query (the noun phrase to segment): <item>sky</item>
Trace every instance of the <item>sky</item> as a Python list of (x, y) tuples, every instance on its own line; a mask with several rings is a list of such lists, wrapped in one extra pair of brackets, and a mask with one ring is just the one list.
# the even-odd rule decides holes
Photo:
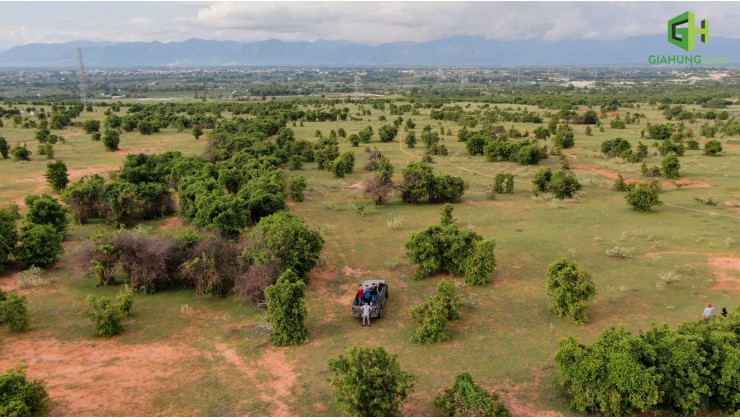
[(740, 6), (731, 2), (412, 2), (314, 2), (310, 1), (290, 2), (196, 2), (4, 2), (0, 4), (0, 51), (30, 43), (61, 43), (76, 40), (103, 41), (180, 41), (193, 38), (247, 42), (274, 39), (289, 41), (314, 41), (319, 39), (356, 42), (374, 45), (392, 42), (420, 42), (457, 36), (479, 36), (489, 39), (511, 40), (524, 39), (564, 40), (569, 39), (623, 39), (631, 36), (665, 34), (667, 20), (689, 9), (699, 18), (710, 21), (710, 36), (740, 37)]

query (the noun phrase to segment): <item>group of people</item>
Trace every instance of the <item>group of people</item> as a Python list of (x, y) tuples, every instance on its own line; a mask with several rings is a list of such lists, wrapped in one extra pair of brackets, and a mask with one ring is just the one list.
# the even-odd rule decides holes
[(365, 288), (360, 287), (356, 294), (356, 304), (369, 303), (372, 307), (377, 303), (378, 297), (378, 283), (372, 283), (372, 285), (366, 285)]
[[(706, 307), (703, 313), (703, 317), (706, 318), (713, 316), (715, 313), (715, 309), (711, 303)], [(726, 317), (727, 317), (728, 313), (726, 308), (724, 307), (723, 307), (720, 313), (721, 316)]]
[(370, 319), (371, 305), (376, 306), (379, 294), (378, 287), (379, 287), (377, 283), (372, 283), (372, 285), (366, 285), (365, 288), (360, 287), (357, 292), (355, 301), (356, 305), (363, 304), (361, 311), (362, 321), (362, 327), (366, 325), (370, 328)]

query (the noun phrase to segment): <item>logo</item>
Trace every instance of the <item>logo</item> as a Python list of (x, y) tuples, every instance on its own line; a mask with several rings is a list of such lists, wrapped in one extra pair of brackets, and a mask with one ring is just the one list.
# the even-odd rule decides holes
[[(700, 36), (701, 42), (706, 43), (709, 38), (709, 24), (707, 20), (703, 19), (699, 28), (695, 27), (695, 17), (692, 12), (688, 11), (673, 18), (668, 21), (668, 41), (672, 44), (686, 51), (692, 51), (695, 47), (695, 37)], [(685, 24), (688, 25), (685, 27), (678, 27)]]

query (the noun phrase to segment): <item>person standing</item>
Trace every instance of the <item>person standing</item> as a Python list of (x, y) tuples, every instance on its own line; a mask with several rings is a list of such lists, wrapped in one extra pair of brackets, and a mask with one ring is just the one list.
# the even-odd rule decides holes
[(362, 308), (362, 325), (363, 327), (367, 324), (368, 327), (370, 327), (370, 314), (371, 308), (368, 301), (365, 301), (365, 302)]
[(712, 305), (711, 302), (705, 309), (703, 313), (703, 317), (706, 318), (713, 316), (715, 312), (715, 310)]

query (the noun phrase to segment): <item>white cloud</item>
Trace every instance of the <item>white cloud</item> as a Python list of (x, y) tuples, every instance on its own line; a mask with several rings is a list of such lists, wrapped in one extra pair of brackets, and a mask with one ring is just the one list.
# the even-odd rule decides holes
[(246, 42), (269, 39), (292, 41), (338, 40), (374, 44), (393, 42), (421, 42), (455, 36), (475, 36), (505, 40), (538, 38), (556, 41), (563, 39), (619, 39), (631, 36), (664, 33), (666, 19), (687, 10), (692, 10), (699, 18), (709, 19), (712, 36), (740, 37), (740, 9), (732, 3), (614, 2), (434, 2), (307, 2), (135, 2), (131, 3), (103, 2), (5, 3), (0, 20), (3, 35), (0, 39), (0, 49), (33, 42), (64, 42), (78, 39), (117, 41), (177, 41), (195, 37), (204, 39), (231, 40)]

